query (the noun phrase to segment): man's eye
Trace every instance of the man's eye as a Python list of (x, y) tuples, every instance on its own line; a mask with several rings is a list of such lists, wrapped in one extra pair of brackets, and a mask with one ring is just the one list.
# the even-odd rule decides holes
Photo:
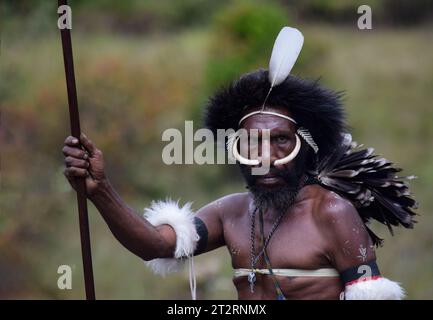
[(285, 136), (279, 136), (277, 137), (276, 138), (276, 142), (282, 144), (287, 143), (289, 139)]

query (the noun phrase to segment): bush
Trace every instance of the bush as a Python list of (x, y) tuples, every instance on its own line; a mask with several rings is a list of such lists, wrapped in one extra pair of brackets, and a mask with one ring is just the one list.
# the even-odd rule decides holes
[(210, 59), (206, 73), (207, 77), (208, 89), (213, 89), (218, 86), (234, 79), (243, 73), (261, 67), (266, 66), (273, 44), (274, 40), (281, 28), (289, 23), (289, 19), (287, 14), (283, 8), (277, 5), (254, 3), (240, 2), (236, 4), (229, 6), (216, 15), (213, 25), (214, 33), (213, 39), (210, 46)]
[(381, 0), (371, 0), (367, 2), (360, 0), (347, 0), (343, 1), (339, 0), (307, 0), (305, 1), (299, 2), (297, 6), (301, 13), (301, 15), (311, 19), (334, 22), (356, 22), (359, 15), (357, 12), (358, 7), (364, 4), (368, 4), (372, 9), (375, 15), (380, 14), (381, 16), (382, 8)]
[(384, 10), (388, 18), (393, 24), (398, 25), (411, 25), (433, 18), (433, 0), (392, 0), (384, 0)]
[[(296, 26), (292, 21), (285, 7), (275, 4), (268, 4), (239, 2), (238, 4), (227, 7), (215, 16), (213, 25), (214, 33), (210, 46), (209, 62), (206, 71), (207, 90), (205, 90), (208, 94), (216, 88), (236, 79), (242, 74), (260, 68), (267, 68), (275, 39), (282, 27), (287, 26)], [(326, 46), (312, 35), (305, 35), (305, 40), (301, 55), (293, 70), (294, 73), (309, 73), (320, 64), (327, 52)]]

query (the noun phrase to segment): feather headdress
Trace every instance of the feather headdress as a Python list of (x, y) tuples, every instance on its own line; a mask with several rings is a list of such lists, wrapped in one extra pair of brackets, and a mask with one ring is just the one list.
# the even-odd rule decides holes
[(269, 80), (271, 84), (271, 88), (283, 82), (287, 78), (297, 59), (303, 46), (304, 38), (301, 32), (297, 29), (288, 27), (284, 27), (277, 36), (272, 52), (269, 64)]
[(262, 110), (264, 109), (268, 98), (274, 86), (281, 84), (288, 76), (293, 67), (296, 62), (302, 48), (304, 40), (302, 33), (297, 29), (289, 27), (284, 27), (279, 33), (275, 41), (272, 52), (269, 64), (269, 71), (268, 76), (270, 84), (270, 88), (266, 97), (263, 103)]

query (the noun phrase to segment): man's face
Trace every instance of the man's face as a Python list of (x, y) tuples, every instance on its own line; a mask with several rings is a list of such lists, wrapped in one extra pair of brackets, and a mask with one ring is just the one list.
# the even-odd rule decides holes
[[(289, 120), (274, 115), (258, 114), (247, 118), (242, 123), (242, 128), (248, 131), (255, 129), (258, 131), (258, 142), (257, 151), (259, 158), (261, 155), (262, 145), (262, 130), (266, 129), (270, 130), (269, 152), (270, 162), (270, 169), (268, 173), (264, 175), (252, 175), (251, 172), (252, 167), (241, 165), (241, 170), (250, 190), (257, 199), (261, 199), (260, 202), (267, 202), (267, 205), (281, 207), (277, 209), (283, 209), (288, 200), (286, 197), (298, 191), (299, 182), (306, 169), (306, 153), (303, 147), (296, 158), (284, 165), (274, 166), (274, 161), (285, 157), (292, 152), (296, 144), (296, 127), (294, 123)], [(273, 111), (291, 117), (293, 117), (286, 109), (274, 107), (273, 108), (267, 107), (266, 111)]]

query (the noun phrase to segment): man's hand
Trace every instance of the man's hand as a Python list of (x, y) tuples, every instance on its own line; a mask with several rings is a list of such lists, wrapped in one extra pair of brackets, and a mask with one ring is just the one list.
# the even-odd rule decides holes
[(73, 188), (76, 189), (79, 179), (85, 179), (86, 188), (88, 197), (98, 210), (106, 222), (113, 234), (119, 242), (129, 250), (146, 261), (158, 258), (172, 258), (176, 247), (176, 235), (172, 227), (165, 225), (158, 226), (157, 228), (141, 217), (123, 201), (111, 185), (104, 173), (104, 162), (102, 153), (83, 133), (79, 140), (71, 136), (67, 137), (64, 143), (63, 152), (65, 159), (66, 168), (64, 174)]
[(81, 134), (80, 141), (72, 136), (68, 136), (65, 140), (62, 151), (65, 157), (64, 161), (66, 166), (64, 174), (73, 188), (76, 189), (78, 179), (85, 178), (87, 194), (89, 196), (93, 195), (101, 184), (106, 178), (104, 171), (104, 166), (103, 155), (101, 151), (95, 147), (93, 143), (83, 134)]

